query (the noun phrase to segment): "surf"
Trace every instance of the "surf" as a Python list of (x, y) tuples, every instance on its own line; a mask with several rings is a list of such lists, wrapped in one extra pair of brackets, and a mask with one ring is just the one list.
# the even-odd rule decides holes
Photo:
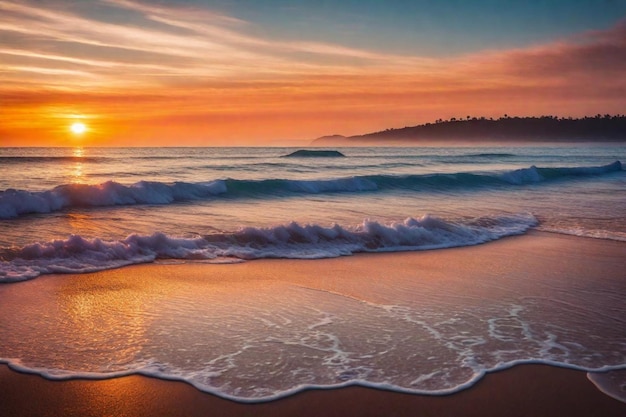
[(526, 213), (452, 221), (429, 215), (387, 223), (365, 219), (361, 224), (344, 226), (337, 224), (330, 225), (289, 223), (265, 228), (246, 227), (234, 232), (218, 233), (190, 238), (177, 237), (158, 232), (148, 235), (131, 234), (126, 239), (109, 241), (98, 238), (87, 238), (77, 235), (42, 243), (33, 243), (20, 248), (8, 248), (0, 252), (0, 282), (15, 282), (31, 279), (43, 274), (60, 273), (87, 273), (135, 264), (152, 262), (159, 259), (208, 260), (222, 263), (267, 258), (312, 259), (330, 258), (366, 252), (388, 252), (439, 249), (480, 244), (505, 237), (523, 233), (538, 223), (535, 217)]
[(446, 191), (482, 189), (490, 187), (503, 188), (558, 181), (575, 180), (605, 175), (623, 171), (621, 161), (616, 161), (608, 165), (573, 167), (531, 167), (505, 171), (441, 173), (410, 175), (387, 175), (381, 174), (309, 180), (276, 178), (249, 180), (226, 178), (193, 183), (189, 182), (168, 183), (155, 181), (142, 181), (129, 185), (109, 181), (99, 184), (65, 184), (46, 191), (31, 191), (10, 189), (0, 192), (0, 219), (9, 219), (34, 213), (45, 214), (75, 208), (106, 207), (155, 204), (160, 205), (188, 201), (205, 201), (222, 197), (235, 198), (279, 198), (290, 195), (311, 194), (376, 192), (388, 190), (405, 189), (417, 192), (434, 190), (439, 192)]

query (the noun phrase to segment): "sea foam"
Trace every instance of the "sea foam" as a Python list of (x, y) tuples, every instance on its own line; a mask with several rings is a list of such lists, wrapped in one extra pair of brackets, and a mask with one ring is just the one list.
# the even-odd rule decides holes
[(29, 213), (47, 213), (74, 207), (90, 207), (145, 204), (167, 204), (177, 201), (184, 201), (211, 197), (226, 192), (224, 181), (215, 181), (197, 184), (180, 182), (169, 184), (157, 182), (143, 181), (127, 186), (113, 181), (109, 181), (98, 185), (80, 184), (69, 184), (58, 186), (51, 190), (40, 192), (32, 192), (21, 190), (9, 189), (0, 193), (0, 218), (5, 219)]
[(222, 262), (229, 259), (244, 260), (271, 258), (315, 259), (343, 256), (361, 252), (381, 252), (435, 249), (479, 244), (511, 235), (521, 234), (538, 223), (532, 214), (515, 214), (481, 218), (463, 222), (448, 221), (430, 215), (387, 224), (368, 220), (357, 226), (325, 226), (314, 224), (301, 225), (295, 222), (268, 228), (247, 227), (233, 233), (220, 233), (194, 238), (180, 238), (158, 233), (147, 236), (133, 234), (120, 241), (106, 241), (98, 238), (90, 239), (75, 235), (63, 240), (31, 244), (18, 249), (5, 250), (0, 265), (0, 282), (11, 282), (31, 279), (41, 274), (60, 273), (83, 273), (154, 261), (158, 259), (215, 260)]
[(622, 165), (618, 160), (608, 165), (592, 167), (539, 168), (535, 166), (504, 172), (478, 173), (465, 172), (410, 175), (370, 175), (323, 179), (285, 179), (275, 178), (254, 180), (223, 179), (194, 183), (179, 182), (169, 183), (150, 181), (141, 181), (131, 185), (125, 185), (112, 181), (96, 185), (84, 184), (65, 184), (46, 191), (31, 191), (11, 189), (0, 192), (0, 219), (8, 219), (34, 213), (49, 213), (79, 207), (105, 207), (150, 204), (169, 204), (183, 201), (206, 200), (226, 196), (230, 198), (277, 198), (285, 195), (354, 192), (373, 192), (387, 190), (404, 189), (416, 191), (429, 190), (446, 191), (480, 189), (487, 187), (506, 187), (614, 173), (622, 170)]

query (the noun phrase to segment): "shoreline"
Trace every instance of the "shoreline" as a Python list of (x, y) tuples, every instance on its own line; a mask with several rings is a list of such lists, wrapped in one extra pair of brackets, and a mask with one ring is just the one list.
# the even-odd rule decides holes
[(37, 375), (13, 371), (6, 365), (0, 365), (0, 412), (14, 417), (31, 416), (100, 416), (104, 414), (120, 416), (206, 416), (210, 415), (235, 416), (367, 416), (393, 415), (398, 416), (514, 416), (601, 415), (605, 417), (618, 417), (626, 414), (626, 404), (603, 394), (587, 379), (585, 372), (542, 364), (521, 364), (505, 370), (490, 373), (468, 389), (449, 395), (428, 395), (410, 394), (359, 386), (325, 389), (309, 389), (277, 400), (260, 403), (244, 403), (230, 400), (198, 390), (188, 383), (135, 375), (99, 380), (74, 379), (59, 381), (51, 381)]
[[(625, 243), (535, 231), (480, 245), (442, 250), (365, 254), (318, 260), (266, 259), (234, 264), (181, 263), (177, 264), (145, 264), (81, 275), (47, 275), (28, 281), (0, 286), (0, 295), (7, 296), (3, 314), (7, 317), (22, 304), (12, 304), (12, 296), (33, 294), (52, 285), (59, 290), (55, 293), (101, 291), (108, 287), (123, 291), (127, 285), (148, 297), (150, 289), (159, 282), (175, 287), (191, 287), (223, 293), (226, 301), (257, 291), (272, 291), (277, 285), (341, 297), (345, 299), (384, 305), (405, 296), (406, 283), (414, 283), (419, 270), (419, 296), (423, 303), (430, 302), (428, 297), (447, 287), (471, 296), (479, 306), (486, 295), (496, 290), (514, 298), (520, 297), (515, 288), (535, 291), (536, 279), (531, 272), (540, 271), (556, 283), (564, 280), (575, 285), (587, 285), (586, 275), (596, 277), (595, 285), (620, 295), (624, 286), (615, 279), (621, 276)], [(510, 416), (589, 415), (618, 416), (626, 415), (626, 404), (603, 393), (588, 379), (585, 371), (538, 363), (522, 363), (509, 368), (488, 373), (470, 387), (454, 393), (441, 395), (415, 394), (361, 386), (307, 389), (275, 400), (260, 402), (239, 402), (201, 391), (188, 383), (135, 374), (107, 379), (83, 379), (51, 380), (36, 374), (14, 370), (5, 364), (0, 364), (0, 415), (94, 416), (98, 415), (141, 416), (165, 415), (280, 416), (284, 415), (367, 416), (389, 415), (400, 416), (428, 415)], [(473, 278), (482, 276), (494, 287), (478, 286)], [(608, 307), (603, 297), (595, 302), (602, 312)], [(10, 322), (0, 320), (0, 328)]]

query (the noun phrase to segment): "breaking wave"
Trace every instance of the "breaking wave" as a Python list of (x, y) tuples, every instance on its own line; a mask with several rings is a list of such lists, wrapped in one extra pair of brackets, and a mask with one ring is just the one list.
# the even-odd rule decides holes
[(51, 190), (40, 192), (32, 192), (21, 190), (9, 189), (0, 193), (0, 219), (11, 218), (30, 213), (48, 213), (58, 211), (66, 208), (148, 204), (168, 204), (173, 202), (207, 198), (227, 191), (223, 181), (216, 181), (196, 184), (180, 182), (169, 184), (144, 181), (128, 186), (113, 181), (109, 181), (98, 185), (78, 184), (70, 184), (58, 186)]
[(482, 173), (442, 173), (415, 175), (372, 175), (338, 178), (323, 180), (298, 180), (280, 179), (246, 180), (228, 179), (197, 183), (188, 183), (182, 182), (168, 183), (141, 181), (131, 185), (125, 185), (112, 181), (96, 185), (80, 184), (68, 184), (58, 186), (50, 190), (38, 192), (10, 189), (0, 192), (0, 219), (7, 219), (33, 213), (48, 213), (76, 207), (94, 207), (149, 204), (169, 204), (175, 202), (216, 198), (221, 195), (238, 198), (274, 198), (297, 193), (313, 194), (347, 192), (370, 192), (402, 188), (417, 191), (435, 189), (439, 191), (465, 189), (515, 186), (590, 176), (595, 176), (622, 171), (622, 165), (618, 160), (608, 165), (591, 167), (541, 168), (535, 166), (504, 172)]
[(313, 224), (301, 225), (295, 222), (268, 228), (247, 227), (233, 233), (221, 233), (192, 238), (180, 238), (158, 233), (147, 236), (133, 234), (120, 241), (106, 241), (98, 238), (90, 239), (74, 235), (65, 240), (56, 240), (44, 243), (35, 243), (19, 248), (5, 249), (0, 255), (0, 282), (16, 282), (34, 278), (42, 274), (92, 272), (135, 264), (151, 262), (158, 259), (213, 260), (218, 262), (247, 260), (263, 258), (285, 258), (308, 259), (337, 257), (363, 252), (383, 252), (436, 249), (480, 244), (507, 236), (521, 234), (538, 223), (530, 213), (504, 216), (484, 217), (462, 222), (447, 221), (430, 215), (387, 224), (367, 220), (356, 226), (346, 227), (335, 224), (329, 227)]

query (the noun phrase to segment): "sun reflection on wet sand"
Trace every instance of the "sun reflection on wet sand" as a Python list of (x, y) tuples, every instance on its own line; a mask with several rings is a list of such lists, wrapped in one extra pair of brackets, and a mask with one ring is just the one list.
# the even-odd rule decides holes
[(61, 285), (58, 300), (61, 310), (60, 315), (66, 326), (76, 329), (76, 332), (66, 332), (65, 345), (75, 352), (74, 359), (84, 360), (83, 369), (90, 369), (90, 362), (99, 363), (99, 369), (91, 369), (96, 372), (123, 371), (126, 364), (134, 362), (145, 343), (145, 331), (148, 317), (144, 310), (147, 300), (129, 284), (115, 278), (105, 284), (88, 279), (78, 282), (64, 281), (65, 285)]

